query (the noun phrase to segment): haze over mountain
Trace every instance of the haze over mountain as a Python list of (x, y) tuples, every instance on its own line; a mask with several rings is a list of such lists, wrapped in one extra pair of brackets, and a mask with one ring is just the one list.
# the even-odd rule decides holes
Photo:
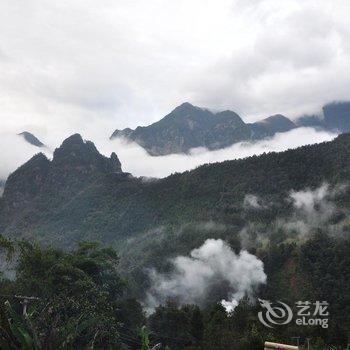
[(177, 153), (187, 153), (191, 148), (204, 147), (210, 150), (225, 148), (238, 142), (259, 140), (273, 136), (277, 133), (283, 133), (299, 127), (312, 127), (328, 131), (341, 133), (350, 131), (350, 102), (337, 102), (324, 105), (322, 115), (309, 116), (305, 115), (293, 121), (280, 114), (274, 115), (253, 123), (245, 123), (237, 113), (230, 111), (226, 111), (215, 113), (208, 110), (194, 106), (189, 103), (185, 103), (179, 106), (159, 121), (145, 127), (138, 127), (134, 130), (129, 128), (114, 131), (110, 138), (123, 138), (135, 142), (145, 149), (151, 155), (156, 156)]

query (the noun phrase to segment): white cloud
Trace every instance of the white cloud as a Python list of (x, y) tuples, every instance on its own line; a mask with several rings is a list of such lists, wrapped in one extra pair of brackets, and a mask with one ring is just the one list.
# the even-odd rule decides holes
[(67, 0), (56, 2), (45, 0), (20, 1), (3, 0), (0, 5), (0, 108), (1, 130), (23, 131), (24, 126), (41, 128), (43, 132), (36, 136), (57, 140), (77, 131), (92, 139), (99, 134), (107, 137), (116, 128), (146, 124), (159, 119), (184, 100), (214, 109), (229, 108), (240, 112), (246, 120), (270, 114), (283, 113), (289, 116), (318, 109), (323, 104), (333, 99), (347, 99), (350, 82), (350, 33), (348, 24), (349, 2), (345, 0), (287, 0), (282, 3), (274, 0), (251, 1), (231, 0), (214, 1), (189, 0), (163, 1), (121, 0), (117, 1)]
[(44, 148), (40, 148), (33, 146), (27, 142), (21, 137), (17, 135), (13, 135), (8, 133), (0, 133), (0, 147), (1, 151), (0, 156), (0, 180), (6, 179), (9, 174), (15, 170), (29, 159), (35, 154), (41, 152), (45, 152), (50, 158), (51, 154), (49, 149)]
[(290, 219), (286, 220), (280, 220), (279, 224), (288, 230), (296, 231), (300, 235), (306, 237), (314, 228), (327, 227), (329, 233), (333, 232), (338, 234), (342, 232), (344, 221), (333, 226), (329, 221), (335, 213), (336, 214), (340, 210), (334, 202), (334, 199), (345, 192), (348, 187), (346, 184), (340, 184), (332, 187), (328, 183), (324, 183), (313, 190), (309, 188), (298, 191), (291, 191), (288, 198), (292, 203), (295, 211)]
[[(243, 158), (269, 152), (278, 152), (308, 144), (323, 142), (331, 140), (337, 135), (321, 131), (317, 131), (311, 128), (298, 128), (290, 131), (286, 133), (276, 134), (273, 138), (256, 142), (241, 142), (224, 149), (213, 151), (209, 151), (205, 149), (193, 149), (190, 155), (180, 154), (174, 154), (165, 156), (155, 157), (149, 156), (145, 150), (137, 144), (125, 142), (119, 139), (115, 139), (112, 141), (102, 137), (91, 139), (96, 145), (99, 151), (109, 157), (112, 152), (116, 152), (121, 161), (123, 170), (131, 173), (135, 176), (158, 177), (164, 177), (176, 172), (181, 172), (193, 169), (205, 163), (212, 163), (226, 160)], [(4, 132), (0, 134), (0, 148), (6, 151), (0, 152), (0, 162), (1, 166), (0, 175), (0, 179), (4, 179), (19, 166), (29, 159), (35, 154), (39, 152), (43, 152), (50, 158), (54, 149), (60, 145), (63, 140), (58, 138), (55, 142), (48, 138), (40, 139), (48, 147), (43, 149), (32, 146), (23, 140), (23, 138), (9, 132)]]
[(243, 207), (249, 209), (261, 209), (265, 207), (265, 205), (264, 203), (263, 205), (261, 200), (258, 196), (251, 194), (246, 194), (243, 201)]
[(125, 143), (120, 140), (114, 140), (110, 143), (100, 142), (97, 143), (98, 148), (108, 155), (113, 150), (117, 153), (121, 161), (124, 171), (130, 172), (134, 175), (139, 176), (163, 177), (175, 172), (181, 172), (192, 169), (202, 164), (218, 162), (226, 160), (243, 158), (269, 152), (278, 152), (308, 144), (323, 142), (332, 140), (336, 135), (321, 131), (317, 131), (311, 128), (298, 128), (285, 133), (276, 134), (273, 138), (256, 142), (241, 142), (224, 149), (213, 151), (209, 151), (205, 149), (194, 149), (190, 155), (178, 154), (156, 157), (149, 156), (144, 149), (134, 143)]
[(189, 257), (183, 256), (179, 256), (172, 260), (174, 270), (171, 274), (167, 275), (160, 274), (154, 269), (150, 271), (150, 275), (152, 287), (148, 294), (145, 304), (151, 310), (158, 305), (164, 303), (168, 297), (177, 297), (181, 303), (197, 303), (201, 304), (205, 299), (210, 288), (226, 281), (229, 285), (230, 289), (229, 301), (223, 300), (222, 303), (228, 312), (233, 311), (238, 302), (246, 295), (251, 295), (256, 287), (266, 282), (266, 276), (263, 269), (263, 264), (258, 258), (244, 250), (237, 255), (232, 251), (228, 244), (221, 240), (207, 239), (202, 246), (197, 249), (192, 250)]

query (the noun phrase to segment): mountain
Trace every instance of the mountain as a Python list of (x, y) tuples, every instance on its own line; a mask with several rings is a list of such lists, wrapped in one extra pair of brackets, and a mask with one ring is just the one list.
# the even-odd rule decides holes
[(277, 215), (284, 216), (292, 206), (285, 199), (290, 191), (319, 186), (324, 182), (346, 182), (350, 176), (350, 135), (345, 134), (331, 142), (308, 146), (280, 153), (274, 153), (215, 164), (201, 166), (195, 170), (173, 175), (163, 179), (151, 181), (133, 177), (122, 172), (118, 157), (114, 154), (109, 158), (102, 156), (91, 142), (82, 140), (81, 135), (74, 135), (69, 138), (56, 150), (52, 161), (47, 160), (44, 155), (37, 155), (9, 176), (0, 205), (0, 232), (9, 235), (32, 235), (46, 241), (69, 246), (82, 237), (101, 240), (106, 243), (116, 244), (127, 237), (136, 236), (158, 227), (170, 225), (182, 225), (189, 222), (217, 221), (235, 227), (234, 231), (238, 231), (246, 225), (249, 218), (242, 205), (245, 195), (252, 193), (266, 198), (275, 205), (260, 214), (259, 220), (267, 224)]
[[(48, 212), (54, 213), (59, 207), (67, 204), (67, 201), (83, 191), (97, 179), (106, 174), (114, 175), (119, 174), (123, 174), (120, 161), (114, 152), (109, 159), (100, 154), (92, 142), (83, 140), (79, 134), (75, 134), (66, 139), (59, 148), (55, 149), (52, 162), (42, 153), (37, 154), (11, 174), (9, 176), (6, 182), (2, 197), (1, 208), (4, 220), (1, 222), (0, 226), (7, 222), (16, 221), (18, 225), (24, 229), (27, 228), (38, 219), (38, 215), (41, 216)], [(17, 220), (20, 213), (21, 219)]]
[(208, 110), (194, 106), (189, 103), (185, 103), (175, 108), (172, 112), (156, 123), (143, 127), (138, 127), (134, 130), (129, 128), (114, 131), (110, 139), (121, 137), (139, 144), (152, 156), (165, 155), (175, 153), (187, 153), (191, 148), (200, 147), (205, 147), (211, 150), (224, 148), (241, 141), (252, 141), (272, 137), (277, 133), (287, 132), (298, 127), (311, 127), (337, 133), (350, 132), (350, 102), (335, 102), (324, 105), (322, 115), (303, 115), (293, 121), (280, 114), (274, 115), (253, 123), (245, 123), (237, 113), (229, 111), (214, 113)]
[(2, 180), (0, 180), (0, 196), (2, 196), (4, 190), (5, 184), (6, 181)]
[(271, 116), (260, 121), (250, 124), (250, 126), (252, 133), (252, 139), (262, 139), (267, 137), (271, 137), (277, 133), (282, 132), (286, 132), (291, 130), (297, 127), (293, 122), (286, 117), (282, 115), (278, 114), (278, 115)]
[(328, 104), (323, 107), (324, 123), (327, 130), (337, 131), (343, 133), (350, 132), (350, 102), (339, 102), (333, 103)]
[(306, 115), (302, 116), (295, 121), (298, 126), (305, 126), (318, 128), (329, 131), (333, 132), (344, 133), (350, 132), (350, 102), (333, 102), (323, 106), (321, 115)]
[[(4, 194), (0, 201), (0, 233), (11, 238), (24, 238), (37, 241), (42, 245), (55, 245), (70, 251), (81, 241), (94, 241), (113, 246), (120, 256), (119, 271), (128, 278), (129, 293), (143, 298), (150, 286), (147, 269), (167, 272), (171, 267), (171, 258), (189, 255), (192, 250), (201, 246), (208, 238), (225, 240), (237, 255), (243, 247), (262, 261), (268, 278), (257, 295), (265, 300), (283, 300), (290, 306), (297, 300), (329, 300), (331, 318), (329, 329), (314, 328), (308, 331), (316, 338), (319, 332), (337, 337), (346, 345), (349, 323), (350, 239), (350, 189), (348, 185), (350, 177), (350, 134), (341, 135), (332, 141), (286, 151), (202, 166), (194, 170), (156, 180), (133, 177), (122, 171), (117, 155), (107, 158), (100, 154), (92, 142), (84, 141), (77, 133), (65, 140), (55, 151), (52, 162), (42, 154), (38, 154), (11, 174), (5, 186)], [(207, 298), (219, 308), (217, 301), (225, 297), (226, 286), (221, 284)], [(41, 256), (36, 254), (30, 269), (36, 275), (38, 266), (46, 268), (46, 260), (36, 263)], [(92, 270), (95, 277), (94, 266), (90, 259), (83, 264), (85, 269)], [(284, 333), (286, 339), (292, 335), (281, 328), (277, 328), (279, 340)], [(66, 266), (59, 265), (55, 271), (64, 273)], [(77, 277), (82, 267), (77, 259)], [(258, 309), (254, 308), (253, 314), (256, 320)], [(246, 319), (250, 328), (252, 317)], [(334, 337), (329, 343), (337, 343)], [(223, 320), (232, 319), (222, 315)]]
[(154, 156), (175, 153), (187, 153), (191, 148), (200, 147), (205, 147), (212, 150), (226, 147), (236, 142), (247, 140), (250, 136), (250, 132), (249, 128), (237, 114), (231, 111), (226, 111), (215, 113), (208, 110), (193, 106), (189, 103), (184, 103), (176, 108), (169, 114), (159, 121), (151, 125), (144, 127), (138, 127), (134, 130), (129, 128), (122, 130), (117, 130), (111, 135), (111, 139), (118, 137), (124, 137), (137, 143), (147, 150), (148, 153)]
[(25, 140), (26, 141), (32, 145), (38, 147), (44, 147), (45, 145), (35, 136), (32, 133), (25, 131), (18, 134), (18, 136), (20, 136), (24, 138)]

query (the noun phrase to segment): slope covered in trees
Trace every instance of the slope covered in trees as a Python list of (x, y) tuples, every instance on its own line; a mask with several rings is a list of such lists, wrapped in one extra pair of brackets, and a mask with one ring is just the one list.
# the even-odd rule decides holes
[[(288, 341), (294, 335), (311, 336), (319, 343), (346, 345), (349, 340), (349, 291), (347, 282), (350, 277), (349, 216), (350, 135), (341, 135), (333, 141), (279, 153), (272, 153), (246, 159), (201, 166), (195, 170), (157, 180), (137, 178), (123, 172), (116, 155), (107, 158), (99, 154), (92, 143), (83, 141), (80, 136), (75, 135), (68, 139), (56, 150), (52, 162), (42, 155), (35, 156), (9, 177), (1, 202), (0, 219), (1, 233), (13, 239), (31, 239), (45, 246), (52, 244), (56, 248), (41, 248), (31, 243), (20, 243), (16, 280), (2, 279), (1, 290), (4, 295), (19, 293), (33, 295), (43, 300), (36, 303), (33, 321), (42, 339), (59, 343), (72, 329), (82, 329), (70, 337), (72, 344), (89, 345), (97, 332), (96, 343), (113, 341), (116, 348), (139, 348), (138, 328), (146, 322), (151, 331), (151, 341), (168, 345), (172, 349), (259, 349), (264, 339)], [(271, 300), (282, 300), (292, 305), (297, 300), (329, 300), (331, 316), (330, 329), (286, 327), (275, 331), (264, 328), (257, 320), (258, 306), (243, 299), (230, 319), (217, 301), (226, 297), (227, 287), (220, 281), (201, 305), (201, 309), (172, 300), (156, 309), (155, 313), (146, 321), (139, 305), (131, 296), (143, 301), (151, 283), (146, 268), (152, 268), (167, 274), (172, 269), (168, 259), (187, 255), (208, 238), (222, 238), (237, 252), (244, 248), (263, 262), (268, 281), (254, 295)], [(80, 241), (97, 241), (113, 247), (121, 257), (118, 261), (114, 252)], [(49, 316), (43, 311), (46, 302), (53, 303)], [(131, 338), (122, 340), (122, 335), (131, 329)], [(96, 317), (101, 320), (98, 330), (93, 321)], [(87, 313), (91, 316), (85, 324), (84, 318)], [(97, 302), (104, 307), (96, 309)], [(56, 322), (52, 324), (45, 317)]]

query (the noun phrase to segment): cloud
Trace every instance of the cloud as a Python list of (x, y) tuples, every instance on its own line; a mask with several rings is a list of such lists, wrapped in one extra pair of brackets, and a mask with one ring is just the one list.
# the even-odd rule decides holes
[(258, 196), (251, 194), (246, 194), (243, 201), (243, 207), (247, 209), (256, 209), (256, 210), (265, 208), (266, 206), (266, 204), (262, 203), (262, 201)]
[(240, 142), (222, 150), (209, 151), (203, 148), (197, 149), (193, 149), (190, 155), (178, 154), (156, 157), (149, 156), (144, 149), (134, 143), (126, 143), (121, 140), (116, 139), (106, 144), (105, 142), (97, 143), (98, 148), (106, 154), (115, 151), (118, 155), (122, 163), (124, 170), (130, 172), (136, 176), (163, 177), (175, 172), (181, 172), (192, 169), (206, 163), (212, 163), (226, 160), (243, 158), (270, 152), (278, 152), (308, 144), (323, 142), (332, 140), (337, 135), (326, 132), (318, 131), (311, 128), (297, 128), (286, 133), (276, 134), (273, 138), (256, 142)]
[(255, 1), (223, 0), (219, 3), (214, 0), (143, 1), (79, 0), (54, 2), (46, 0), (22, 3), (20, 7), (14, 1), (3, 0), (0, 5), (0, 109), (1, 130), (21, 131), (25, 125), (43, 128), (44, 133), (37, 136), (58, 140), (77, 131), (92, 139), (99, 134), (107, 136), (115, 129), (147, 124), (159, 119), (184, 100), (214, 109), (230, 108), (241, 113), (246, 121), (270, 114), (281, 113), (291, 116), (319, 109), (322, 104), (334, 99), (347, 99), (350, 80), (350, 33), (348, 26), (349, 1), (343, 0), (287, 0), (282, 3), (274, 0)]
[(295, 231), (305, 238), (313, 229), (321, 227), (328, 227), (328, 231), (341, 231), (343, 222), (333, 227), (330, 221), (335, 214), (341, 210), (334, 202), (334, 200), (345, 192), (348, 187), (346, 184), (339, 184), (335, 186), (330, 186), (327, 182), (312, 190), (308, 188), (303, 190), (290, 192), (288, 200), (292, 202), (295, 211), (292, 216), (292, 217), (286, 220), (280, 220), (279, 224), (289, 231), (291, 230)]
[(309, 189), (300, 191), (291, 191), (290, 198), (292, 199), (293, 205), (297, 210), (302, 211), (309, 215), (314, 213), (320, 210), (327, 211), (331, 211), (333, 205), (326, 199), (335, 192), (330, 193), (329, 184), (324, 184), (314, 190)]
[(233, 311), (238, 302), (246, 295), (251, 295), (255, 289), (261, 284), (266, 282), (266, 276), (263, 269), (263, 264), (258, 258), (244, 250), (237, 255), (232, 251), (228, 244), (221, 240), (207, 239), (202, 246), (196, 249), (192, 250), (189, 257), (183, 256), (179, 256), (172, 260), (173, 272), (169, 274), (161, 274), (153, 269), (148, 272), (152, 283), (152, 287), (147, 296), (145, 304), (150, 311), (158, 305), (163, 304), (168, 297), (178, 298), (182, 304), (191, 303), (200, 304), (204, 302), (211, 288), (216, 285), (217, 286), (223, 283), (227, 283), (229, 287), (229, 300), (221, 300), (222, 304), (228, 312)]
[[(121, 161), (123, 170), (131, 173), (135, 176), (142, 176), (159, 178), (167, 176), (175, 172), (181, 172), (193, 169), (205, 163), (211, 163), (234, 159), (243, 158), (268, 152), (278, 152), (308, 144), (332, 140), (337, 135), (308, 128), (299, 128), (286, 133), (276, 134), (273, 138), (256, 142), (241, 142), (224, 149), (212, 151), (203, 148), (199, 149), (193, 149), (189, 155), (182, 154), (178, 154), (156, 157), (149, 156), (143, 148), (134, 143), (129, 143), (119, 139), (109, 140), (100, 135), (92, 140), (96, 145), (99, 151), (109, 157), (112, 152), (116, 152)], [(6, 179), (8, 175), (38, 152), (44, 152), (50, 158), (54, 149), (59, 146), (62, 140), (54, 142), (47, 138), (39, 138), (43, 143), (50, 146), (44, 149), (39, 149), (27, 143), (20, 137), (9, 132), (4, 132), (0, 134), (0, 148), (7, 151), (0, 153), (0, 163), (2, 166), (0, 172), (0, 179)], [(35, 130), (29, 129), (35, 133)]]
[(50, 150), (46, 148), (39, 148), (32, 145), (27, 142), (21, 137), (15, 134), (4, 133), (0, 133), (0, 150), (1, 148), (0, 161), (1, 166), (0, 169), (0, 180), (3, 180), (7, 178), (9, 174), (15, 170), (29, 159), (36, 153), (43, 152), (47, 154), (47, 156), (51, 156)]

